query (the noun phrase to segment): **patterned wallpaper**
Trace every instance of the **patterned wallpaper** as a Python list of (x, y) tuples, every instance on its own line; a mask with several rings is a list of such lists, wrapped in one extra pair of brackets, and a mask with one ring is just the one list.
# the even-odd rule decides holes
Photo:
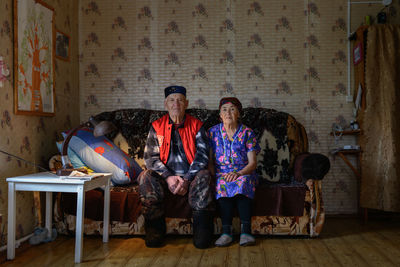
[[(81, 121), (102, 111), (127, 108), (163, 109), (163, 88), (172, 84), (180, 84), (187, 87), (191, 107), (216, 109), (220, 98), (226, 96), (236, 96), (247, 106), (272, 108), (292, 114), (306, 127), (310, 142), (311, 151), (327, 154), (337, 146), (329, 133), (334, 122), (346, 127), (352, 119), (352, 103), (346, 103), (347, 79), (347, 53), (346, 40), (347, 18), (347, 1), (307, 1), (195, 0), (130, 1), (82, 0), (80, 4), (79, 40)], [(332, 169), (324, 181), (324, 197), (327, 213), (342, 214), (355, 213), (357, 209), (357, 181), (351, 170), (341, 159), (331, 157)], [(352, 6), (352, 31), (363, 23), (365, 15), (375, 16), (383, 6), (378, 4)], [(399, 0), (387, 10), (390, 22), (398, 22)], [(343, 137), (338, 145), (356, 143), (355, 137)]]
[[(311, 151), (328, 154), (329, 150), (337, 146), (329, 133), (333, 122), (346, 126), (352, 118), (352, 104), (346, 103), (345, 96), (347, 88), (346, 17), (347, 1), (300, 1), (200, 0), (196, 1), (184, 0), (135, 1), (123, 0), (108, 1), (104, 0), (44, 0), (56, 9), (56, 27), (71, 36), (71, 62), (56, 60), (56, 117), (46, 117), (13, 115), (13, 46), (12, 0), (3, 0), (0, 4), (0, 54), (11, 73), (0, 88), (0, 148), (31, 161), (45, 165), (50, 156), (56, 152), (55, 141), (60, 138), (60, 131), (74, 126), (99, 112), (121, 108), (140, 107), (152, 109), (163, 109), (163, 88), (171, 84), (181, 84), (187, 87), (191, 107), (217, 108), (219, 99), (224, 96), (237, 96), (247, 106), (274, 108), (294, 115), (306, 128), (309, 136)], [(324, 181), (324, 198), (327, 212), (337, 214), (356, 212), (357, 197), (356, 178), (342, 160), (332, 158), (332, 169)], [(7, 199), (7, 185), (4, 178), (34, 172), (34, 167), (0, 153), (0, 195), (1, 233), (6, 233)], [(35, 215), (32, 193), (17, 193), (17, 239), (30, 233), (37, 222)], [(352, 31), (362, 24), (365, 15), (375, 16), (383, 6), (379, 5), (360, 5), (352, 9)], [(392, 6), (388, 8), (389, 22), (399, 23), (400, 0), (394, 0)], [(338, 145), (354, 143), (356, 139), (346, 136)], [(6, 240), (1, 236), (0, 245)]]
[[(10, 76), (3, 83), (3, 87), (0, 87), (0, 149), (16, 155), (22, 158), (47, 167), (49, 158), (56, 153), (55, 141), (60, 138), (60, 131), (79, 124), (79, 101), (78, 46), (78, 0), (65, 1), (59, 0), (48, 0), (44, 1), (55, 9), (55, 27), (71, 36), (71, 61), (67, 62), (56, 59), (55, 63), (56, 103), (56, 115), (52, 117), (14, 115), (13, 98), (13, 27), (12, 13), (13, 0), (1, 0), (0, 5), (0, 54), (3, 58), (5, 65), (10, 69)], [(8, 156), (0, 153), (0, 214), (2, 214), (2, 221), (0, 225), (0, 246), (5, 245), (7, 228), (7, 196), (8, 188), (5, 178), (39, 171), (32, 166)], [(33, 194), (29, 192), (17, 192), (17, 239), (31, 233), (38, 222), (33, 202)]]

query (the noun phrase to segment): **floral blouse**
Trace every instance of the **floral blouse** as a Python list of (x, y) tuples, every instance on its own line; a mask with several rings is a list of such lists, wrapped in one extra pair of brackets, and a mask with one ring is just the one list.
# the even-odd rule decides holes
[(231, 172), (237, 172), (243, 169), (248, 163), (247, 153), (251, 151), (256, 151), (257, 154), (260, 150), (260, 147), (257, 141), (254, 133), (251, 129), (244, 125), (240, 124), (236, 132), (233, 136), (233, 140), (229, 139), (227, 132), (222, 123), (214, 126), (209, 129), (210, 146), (213, 152), (214, 158), (209, 160), (214, 160), (214, 163), (216, 175), (216, 198), (225, 197), (232, 197), (238, 194), (242, 194), (250, 198), (254, 198), (255, 188), (258, 182), (257, 175), (255, 171), (251, 174), (238, 177), (235, 181), (227, 182), (224, 177), (224, 174)]

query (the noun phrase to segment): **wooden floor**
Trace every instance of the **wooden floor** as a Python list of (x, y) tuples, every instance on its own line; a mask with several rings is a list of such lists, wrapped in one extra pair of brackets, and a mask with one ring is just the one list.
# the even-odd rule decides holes
[[(190, 237), (172, 236), (167, 237), (167, 245), (162, 248), (156, 249), (146, 248), (142, 237), (111, 237), (109, 243), (103, 244), (101, 237), (84, 237), (83, 262), (78, 266), (231, 266), (374, 266), (384, 267), (389, 266), (400, 266), (400, 219), (370, 220), (365, 226), (357, 219), (327, 218), (323, 232), (320, 237), (315, 239), (302, 238), (269, 237), (261, 236), (257, 237), (257, 245), (250, 247), (240, 247), (237, 242), (226, 248), (213, 248), (201, 250), (195, 248)], [(1, 255), (3, 259), (0, 263), (5, 266), (74, 266), (74, 238), (63, 236), (59, 236), (54, 242), (35, 246), (26, 245), (16, 250), (16, 258), (12, 261), (5, 261), (5, 251)]]

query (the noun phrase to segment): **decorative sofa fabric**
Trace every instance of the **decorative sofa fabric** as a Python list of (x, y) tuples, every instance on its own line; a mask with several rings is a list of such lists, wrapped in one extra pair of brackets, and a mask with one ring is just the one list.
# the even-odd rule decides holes
[[(242, 122), (254, 130), (262, 150), (257, 157), (258, 163), (257, 170), (260, 180), (253, 203), (252, 230), (254, 234), (273, 234), (318, 236), (324, 223), (324, 213), (321, 192), (321, 181), (309, 179), (305, 182), (294, 176), (295, 157), (308, 151), (308, 141), (304, 127), (289, 114), (270, 109), (258, 108), (245, 108), (242, 117)], [(139, 109), (127, 109), (101, 113), (95, 116), (96, 120), (107, 120), (113, 122), (121, 133), (115, 132), (108, 137), (124, 150), (144, 168), (143, 156), (145, 143), (151, 122), (164, 115), (165, 111), (159, 111)], [(111, 189), (111, 234), (119, 235), (128, 234), (144, 234), (144, 223), (138, 191), (137, 184), (126, 186), (116, 186)], [(173, 195), (167, 191), (165, 205), (167, 228), (167, 233), (180, 234), (191, 234), (191, 211), (186, 198)], [(98, 234), (102, 233), (103, 194), (101, 190), (93, 190), (86, 193), (85, 214), (85, 234)], [(74, 232), (75, 225), (76, 195), (66, 193), (58, 195), (55, 210), (55, 221), (58, 231), (64, 233)], [(219, 122), (218, 110), (191, 109), (187, 112), (203, 121), (206, 130)], [(215, 227), (215, 233), (221, 233), (221, 222), (216, 212)], [(239, 229), (239, 219), (235, 217), (233, 225), (236, 233)]]

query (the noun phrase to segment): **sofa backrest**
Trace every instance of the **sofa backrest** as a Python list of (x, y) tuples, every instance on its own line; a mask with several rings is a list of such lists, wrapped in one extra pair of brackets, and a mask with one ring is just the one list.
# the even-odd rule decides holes
[[(254, 130), (261, 147), (261, 152), (257, 155), (258, 164), (257, 171), (260, 175), (261, 181), (278, 182), (291, 182), (293, 175), (294, 158), (299, 154), (308, 151), (308, 142), (306, 133), (304, 127), (299, 123), (289, 114), (271, 109), (261, 108), (244, 108), (241, 119), (242, 123)], [(120, 135), (116, 132), (107, 137), (111, 139), (131, 156), (135, 158), (140, 165), (144, 166), (143, 156), (146, 139), (152, 122), (167, 113), (162, 111), (139, 109), (124, 109), (110, 112), (104, 112), (95, 116), (96, 120), (105, 120), (112, 121), (120, 131)], [(190, 109), (186, 112), (192, 115), (203, 121), (206, 130), (219, 123), (219, 114), (218, 110), (195, 109)]]

